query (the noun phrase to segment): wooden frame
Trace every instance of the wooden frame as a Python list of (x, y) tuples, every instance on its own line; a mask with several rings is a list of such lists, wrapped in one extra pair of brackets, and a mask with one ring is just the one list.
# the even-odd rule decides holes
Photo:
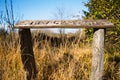
[(20, 42), (21, 48), (20, 47), (21, 51), (21, 56), (24, 67), (24, 68), (27, 72), (27, 80), (31, 80), (31, 78), (34, 78), (36, 74), (36, 69), (34, 57), (32, 46), (31, 36), (30, 29), (31, 28), (94, 28), (93, 42), (92, 51), (92, 64), (91, 75), (90, 80), (102, 80), (103, 72), (103, 67), (104, 51), (104, 44), (105, 28), (112, 28), (115, 26), (112, 23), (106, 20), (33, 20), (35, 21), (31, 20), (24, 20), (26, 21), (21, 21), (16, 24), (15, 27), (15, 28), (19, 29)]

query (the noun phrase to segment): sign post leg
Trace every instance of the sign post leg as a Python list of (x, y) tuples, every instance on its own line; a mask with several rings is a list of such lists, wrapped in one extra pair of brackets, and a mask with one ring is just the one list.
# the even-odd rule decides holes
[(105, 29), (94, 29), (93, 42), (93, 44), (92, 49), (93, 47), (92, 54), (92, 69), (91, 73), (90, 80), (102, 80), (103, 72), (103, 66), (104, 52), (104, 39)]
[(21, 57), (24, 68), (26, 72), (26, 76), (27, 80), (31, 80), (31, 79), (36, 77), (36, 69), (34, 56), (32, 42), (31, 38), (31, 34), (30, 29), (19, 29), (20, 44), (22, 46), (20, 47), (21, 53)]

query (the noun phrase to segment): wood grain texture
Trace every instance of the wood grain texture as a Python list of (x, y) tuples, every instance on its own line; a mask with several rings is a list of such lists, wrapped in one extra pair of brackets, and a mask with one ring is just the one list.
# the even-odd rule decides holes
[(36, 77), (36, 69), (34, 56), (33, 52), (33, 48), (32, 44), (31, 37), (30, 29), (20, 29), (19, 32), (20, 42), (21, 48), (20, 46), (21, 53), (21, 57), (24, 68), (26, 72), (26, 80), (31, 80), (31, 79)]
[(95, 31), (93, 37), (93, 43), (92, 58), (92, 65), (91, 76), (90, 80), (102, 80), (103, 72), (103, 66), (104, 52), (104, 39), (105, 29), (95, 29)]
[(107, 20), (23, 20), (25, 21), (20, 21), (16, 24), (14, 28), (110, 28), (115, 26), (110, 22)]

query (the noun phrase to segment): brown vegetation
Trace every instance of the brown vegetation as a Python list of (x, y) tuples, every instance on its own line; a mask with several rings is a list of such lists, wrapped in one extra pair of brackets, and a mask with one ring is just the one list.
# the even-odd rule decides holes
[[(74, 39), (76, 41), (77, 39), (81, 40), (78, 38), (77, 37), (78, 35), (69, 34), (69, 37), (68, 35), (64, 35), (63, 39), (65, 42), (64, 41), (62, 42), (61, 35), (56, 34), (52, 34), (52, 33), (48, 35), (48, 33), (44, 33), (33, 31), (32, 35), (33, 39), (33, 47), (36, 63), (37, 71), (37, 75), (36, 80), (89, 80), (89, 76), (91, 69), (91, 45), (90, 43), (92, 42), (87, 42), (90, 40), (86, 40), (78, 41), (74, 43)], [(24, 80), (25, 78), (25, 73), (23, 69), (23, 67), (20, 56), (20, 52), (19, 47), (20, 49), (18, 35), (16, 32), (14, 37), (14, 41), (10, 41), (9, 38), (9, 34), (6, 35), (6, 38), (4, 38), (0, 37), (0, 80)], [(119, 80), (120, 78), (120, 65), (119, 61), (120, 57), (118, 49), (114, 49), (115, 45), (110, 45), (112, 44), (106, 45), (109, 43), (106, 43), (105, 57), (104, 62), (105, 66), (104, 67), (104, 80)], [(64, 42), (64, 46), (63, 43)]]

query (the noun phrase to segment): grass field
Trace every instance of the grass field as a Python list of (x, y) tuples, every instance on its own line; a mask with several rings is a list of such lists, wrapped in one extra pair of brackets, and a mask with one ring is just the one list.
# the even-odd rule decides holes
[[(33, 36), (33, 47), (35, 58), (37, 70), (37, 76), (36, 80), (89, 80), (91, 69), (91, 62), (92, 54), (91, 41), (84, 39), (86, 40), (81, 42), (75, 43), (65, 41), (64, 46), (63, 44), (59, 44), (59, 46), (53, 46), (49, 44), (52, 43), (46, 40), (35, 40), (36, 36), (40, 35), (42, 33), (34, 33)], [(0, 40), (0, 80), (24, 80), (25, 78), (25, 74), (21, 60), (20, 53), (20, 47), (18, 38), (18, 34), (15, 34), (14, 38), (13, 36), (13, 41), (11, 41), (9, 40), (9, 36), (8, 34), (5, 40), (4, 39), (1, 35)], [(104, 80), (120, 80), (120, 53), (119, 46), (118, 44), (114, 44), (106, 43), (105, 51), (104, 64), (104, 77), (103, 75)], [(41, 38), (40, 36), (39, 38)], [(41, 45), (43, 46), (40, 46)]]

